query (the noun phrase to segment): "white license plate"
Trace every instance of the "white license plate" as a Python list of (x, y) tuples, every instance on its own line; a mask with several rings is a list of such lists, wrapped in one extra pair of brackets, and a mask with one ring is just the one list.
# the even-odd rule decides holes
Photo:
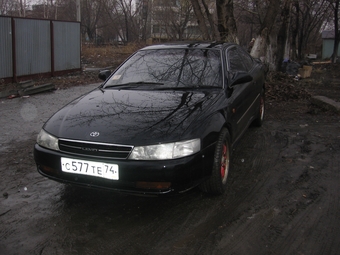
[(75, 159), (65, 158), (61, 158), (61, 167), (63, 172), (93, 176), (109, 179), (114, 180), (119, 180), (119, 169), (118, 165), (98, 162), (88, 161)]

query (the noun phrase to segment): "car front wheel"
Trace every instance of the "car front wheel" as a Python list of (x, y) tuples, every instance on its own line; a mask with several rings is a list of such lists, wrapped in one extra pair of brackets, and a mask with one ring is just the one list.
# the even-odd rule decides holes
[(224, 127), (220, 133), (219, 138), (217, 142), (215, 151), (212, 172), (211, 176), (205, 181), (200, 186), (202, 191), (212, 194), (218, 195), (223, 194), (226, 188), (227, 178), (230, 166), (230, 157), (231, 153), (230, 142), (230, 136), (228, 130)]

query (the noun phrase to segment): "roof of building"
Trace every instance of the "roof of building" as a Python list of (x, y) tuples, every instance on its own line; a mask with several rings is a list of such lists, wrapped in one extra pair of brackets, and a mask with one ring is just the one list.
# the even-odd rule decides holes
[(334, 37), (334, 30), (326, 30), (322, 32), (322, 39), (334, 39), (335, 35)]

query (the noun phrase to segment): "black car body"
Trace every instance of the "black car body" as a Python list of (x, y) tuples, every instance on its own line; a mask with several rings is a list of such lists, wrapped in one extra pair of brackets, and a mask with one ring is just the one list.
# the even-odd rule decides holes
[(121, 192), (140, 194), (165, 194), (173, 192), (182, 192), (198, 185), (206, 192), (218, 194), (224, 192), (232, 147), (242, 135), (251, 123), (262, 125), (264, 110), (264, 96), (265, 72), (263, 64), (258, 60), (254, 59), (238, 45), (227, 43), (204, 43), (179, 43), (150, 46), (137, 51), (110, 75), (106, 72), (102, 72), (100, 77), (106, 80), (102, 85), (65, 106), (55, 114), (46, 122), (38, 136), (34, 151), (34, 155), (38, 170), (43, 175), (57, 181), (91, 187), (105, 188)]

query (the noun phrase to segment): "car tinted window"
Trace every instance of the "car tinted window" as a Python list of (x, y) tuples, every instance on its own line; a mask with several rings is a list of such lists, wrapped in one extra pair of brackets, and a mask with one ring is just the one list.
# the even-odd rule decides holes
[(246, 71), (250, 71), (252, 69), (253, 65), (253, 60), (251, 56), (245, 51), (242, 49), (238, 49), (238, 51), (243, 61), (243, 63), (246, 69)]
[(238, 53), (237, 48), (235, 47), (229, 50), (228, 50), (227, 54), (229, 66), (229, 70), (233, 72), (236, 71), (247, 71), (243, 64), (243, 60)]
[(138, 52), (133, 56), (116, 71), (109, 80), (106, 85), (115, 85), (140, 82), (156, 82), (164, 84), (167, 87), (178, 87), (207, 86), (222, 87), (222, 71), (220, 51), (211, 49), (161, 49), (159, 50), (142, 50)]

